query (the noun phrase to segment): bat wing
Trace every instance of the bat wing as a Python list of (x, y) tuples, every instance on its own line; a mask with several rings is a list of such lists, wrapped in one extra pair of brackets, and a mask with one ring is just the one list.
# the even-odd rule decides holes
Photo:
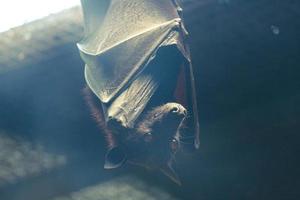
[(84, 20), (84, 28), (85, 34), (82, 43), (86, 43), (86, 41), (93, 37), (93, 34), (95, 34), (97, 30), (102, 24), (109, 6), (110, 4), (110, 0), (81, 0), (82, 12), (83, 12)]
[[(178, 11), (181, 9), (174, 0), (112, 0), (108, 1), (100, 0), (82, 0), (85, 25), (85, 35), (82, 41), (77, 44), (82, 58), (86, 64), (85, 69), (85, 77), (88, 84), (91, 89), (104, 104), (110, 104), (127, 89), (130, 84), (139, 76), (156, 57), (157, 52), (161, 49), (167, 49), (175, 46), (178, 51), (186, 61), (189, 67), (188, 73), (190, 74), (192, 83), (191, 94), (195, 96), (194, 82), (192, 68), (190, 64), (190, 57), (189, 52), (183, 41), (187, 33), (183, 25), (181, 17)], [(140, 112), (132, 113), (128, 118), (135, 119)], [(150, 97), (146, 97), (143, 104), (146, 104)], [(196, 96), (191, 104), (196, 105)], [(195, 108), (193, 115), (197, 115)], [(141, 109), (145, 106), (139, 106)]]
[(176, 87), (174, 94), (176, 101), (185, 107), (186, 107), (189, 112), (189, 119), (186, 123), (186, 128), (189, 127), (187, 131), (183, 133), (183, 137), (187, 138), (186, 139), (182, 139), (189, 143), (189, 142), (192, 138), (194, 142), (194, 146), (198, 149), (200, 145), (200, 137), (199, 139), (200, 129), (198, 115), (198, 109), (196, 91), (195, 81), (193, 69), (191, 62), (185, 62), (183, 66), (181, 66), (181, 67)]
[[(174, 33), (174, 29), (179, 26), (181, 20), (172, 1), (168, 0), (112, 0), (107, 8), (105, 17), (99, 16), (101, 22), (96, 22), (93, 17), (87, 18), (86, 26), (88, 31), (86, 36), (78, 45), (81, 56), (86, 64), (85, 74), (89, 85), (95, 94), (99, 97), (101, 101), (107, 103), (113, 98), (140, 72), (145, 68), (151, 59), (155, 56), (155, 52), (164, 44), (164, 41)], [(88, 2), (83, 0), (83, 5)]]

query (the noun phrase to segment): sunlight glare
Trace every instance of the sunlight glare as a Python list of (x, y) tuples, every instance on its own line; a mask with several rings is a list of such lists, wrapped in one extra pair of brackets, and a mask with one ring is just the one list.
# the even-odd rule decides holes
[(37, 0), (26, 0), (22, 1), (18, 0), (11, 0), (3, 2), (0, 8), (0, 32), (3, 32), (9, 29), (41, 18), (50, 15), (48, 14), (56, 13), (63, 10), (80, 4), (80, 0), (49, 0), (45, 1)]

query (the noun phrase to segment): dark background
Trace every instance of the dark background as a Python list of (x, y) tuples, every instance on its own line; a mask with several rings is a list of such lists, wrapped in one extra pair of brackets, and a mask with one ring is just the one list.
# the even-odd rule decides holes
[[(160, 174), (129, 167), (110, 172), (102, 170), (105, 145), (100, 132), (91, 118), (83, 100), (81, 90), (84, 86), (83, 65), (74, 42), (61, 47), (61, 54), (50, 60), (46, 56), (40, 62), (15, 70), (0, 74), (0, 128), (30, 141), (40, 143), (50, 152), (68, 155), (68, 164), (62, 168), (20, 180), (18, 182), (0, 187), (0, 199), (50, 199), (55, 196), (68, 193), (89, 185), (116, 177), (126, 173), (135, 173), (150, 184), (162, 188), (180, 199), (299, 199), (299, 135), (300, 125), (299, 121), (300, 81), (300, 1), (296, 0), (221, 0), (203, 2), (199, 7), (190, 9), (185, 15), (186, 26), (190, 33), (190, 44), (196, 76), (201, 128), (201, 148), (195, 155), (190, 155), (178, 160), (179, 172), (184, 186), (178, 187)], [(32, 188), (44, 191), (41, 193), (31, 193)], [(188, 1), (183, 5), (189, 7)]]

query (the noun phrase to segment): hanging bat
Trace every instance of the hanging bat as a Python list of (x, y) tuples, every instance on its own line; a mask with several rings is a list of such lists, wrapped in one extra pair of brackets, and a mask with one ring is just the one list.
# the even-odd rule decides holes
[(85, 36), (78, 44), (81, 57), (85, 63), (85, 77), (87, 84), (85, 91), (86, 99), (96, 121), (104, 133), (108, 146), (104, 168), (109, 169), (120, 167), (126, 162), (142, 166), (149, 169), (159, 169), (177, 183), (180, 182), (173, 168), (176, 152), (192, 139), (194, 148), (199, 148), (199, 127), (194, 77), (189, 50), (186, 41), (188, 35), (182, 19), (182, 10), (176, 0), (81, 0), (84, 18)]

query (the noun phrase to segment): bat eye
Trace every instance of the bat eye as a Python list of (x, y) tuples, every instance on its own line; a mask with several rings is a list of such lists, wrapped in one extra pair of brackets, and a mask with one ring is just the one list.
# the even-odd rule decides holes
[(149, 133), (144, 134), (144, 141), (147, 142), (151, 142), (153, 138), (153, 136), (151, 132), (147, 132)]
[(177, 139), (173, 138), (171, 141), (170, 145), (171, 151), (175, 153), (177, 151), (179, 147), (179, 143)]

